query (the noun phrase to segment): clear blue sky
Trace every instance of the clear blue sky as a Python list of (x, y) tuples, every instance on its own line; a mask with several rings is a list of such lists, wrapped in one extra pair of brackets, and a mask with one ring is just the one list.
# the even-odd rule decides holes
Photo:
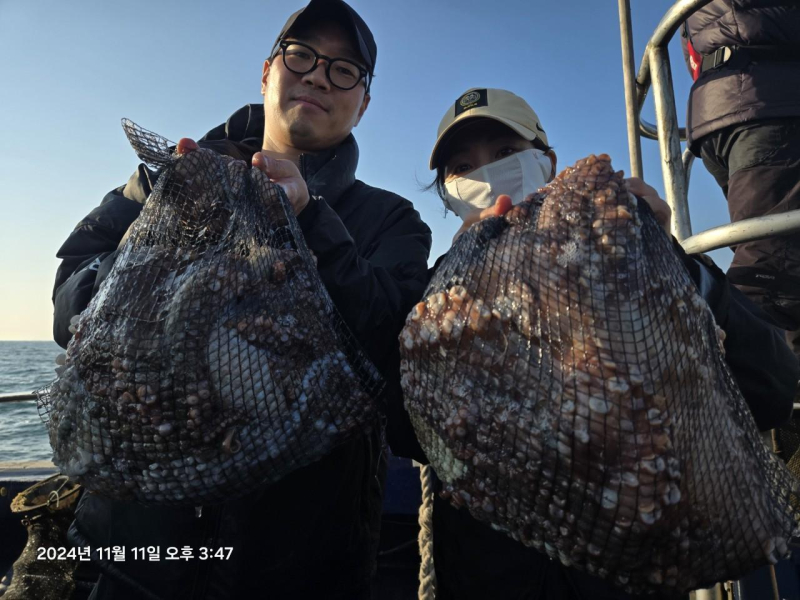
[[(125, 182), (138, 164), (118, 124), (123, 116), (172, 139), (200, 136), (245, 103), (259, 103), (261, 65), (286, 17), (305, 3), (300, 0), (163, 1), (115, 2), (92, 0), (0, 1), (0, 316), (0, 339), (50, 339), (52, 313), (51, 296), (57, 249), (78, 221), (96, 205), (107, 191)], [(629, 170), (616, 2), (592, 0), (478, 2), (473, 0), (351, 0), (372, 30), (378, 43), (378, 59), (371, 104), (355, 134), (362, 152), (357, 175), (367, 183), (394, 191), (411, 200), (434, 232), (433, 259), (447, 249), (459, 221), (451, 214), (444, 220), (440, 200), (420, 187), (432, 178), (426, 164), (439, 121), (447, 107), (468, 87), (505, 87), (526, 98), (539, 114), (563, 167), (590, 153), (610, 153), (617, 169)], [(695, 231), (728, 221), (724, 197), (698, 160), (689, 194)], [(649, 35), (671, 2), (664, 0), (632, 1), (637, 66)], [(679, 115), (684, 115), (690, 81), (676, 41), (671, 49)], [(645, 140), (645, 179), (664, 194), (657, 145)], [(731, 252), (722, 249), (713, 255), (720, 265), (727, 268)], [(644, 117), (654, 121), (650, 99)]]

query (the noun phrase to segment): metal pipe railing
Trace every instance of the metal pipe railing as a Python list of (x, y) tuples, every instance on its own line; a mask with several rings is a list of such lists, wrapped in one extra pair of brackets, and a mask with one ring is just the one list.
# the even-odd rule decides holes
[(688, 191), (691, 172), (695, 157), (693, 153), (687, 148), (683, 154), (683, 166), (687, 191)]
[(8, 393), (0, 394), (0, 404), (26, 401), (37, 400), (37, 396), (36, 393), (31, 391), (32, 392), (24, 392)]
[(632, 176), (642, 178), (643, 172), (641, 145), (638, 122), (640, 109), (637, 109), (636, 86), (634, 74), (635, 65), (634, 60), (630, 4), (630, 0), (618, 0), (622, 51), (624, 85), (625, 93), (629, 151)]
[[(639, 131), (642, 136), (648, 139), (654, 140), (658, 140), (658, 133), (656, 125), (648, 122), (639, 115), (638, 117), (639, 121)], [(679, 128), (679, 133), (681, 141), (686, 141), (686, 133), (684, 128)]]
[[(686, 138), (686, 131), (678, 125), (669, 59), (668, 44), (683, 22), (694, 12), (714, 0), (679, 0), (672, 5), (658, 24), (648, 43), (636, 78), (631, 77), (635, 66), (628, 56), (633, 53), (629, 0), (618, 0), (623, 51), (623, 72), (625, 80), (631, 174), (641, 173), (642, 157), (640, 140), (642, 136), (659, 141), (660, 153), (664, 164), (663, 173), (666, 199), (672, 211), (672, 232), (688, 252), (697, 253), (774, 236), (800, 231), (800, 220), (795, 211), (767, 217), (759, 217), (717, 227), (693, 236), (688, 205), (688, 192), (693, 156), (687, 149), (681, 158), (680, 142)], [(641, 118), (641, 111), (652, 84), (655, 99), (657, 124), (651, 124)]]
[(687, 253), (698, 253), (774, 236), (786, 235), (800, 231), (800, 209), (762, 217), (756, 217), (712, 228), (684, 239), (681, 243)]
[[(665, 14), (648, 42), (637, 76), (633, 77), (635, 66), (631, 58), (633, 53), (629, 0), (619, 0), (620, 23), (622, 44), (623, 75), (625, 80), (625, 92), (631, 172), (635, 176), (643, 177), (640, 136), (660, 140), (662, 158), (669, 164), (670, 169), (664, 169), (666, 199), (672, 210), (672, 229), (679, 241), (692, 235), (688, 206), (688, 185), (691, 161), (680, 157), (680, 141), (685, 139), (685, 129), (678, 126), (669, 60), (668, 42), (688, 16), (713, 0), (679, 0)], [(641, 118), (641, 112), (651, 85), (651, 78), (654, 91), (658, 124), (653, 125)]]
[[(640, 114), (649, 91), (651, 74), (650, 54), (653, 48), (660, 47), (665, 49), (675, 33), (688, 16), (713, 0), (678, 0), (667, 12), (657, 26), (646, 47), (636, 79), (637, 113), (640, 131), (643, 136), (654, 140), (658, 139), (658, 129), (656, 125), (649, 123), (641, 118)], [(685, 128), (679, 128), (679, 135), (681, 140), (686, 140), (686, 133)]]
[(662, 171), (664, 182), (666, 200), (672, 210), (671, 221), (671, 231), (679, 242), (692, 235), (688, 202), (688, 190), (683, 161), (668, 49), (665, 45), (653, 47), (649, 55), (650, 59), (657, 122), (658, 124), (660, 153), (664, 164)]

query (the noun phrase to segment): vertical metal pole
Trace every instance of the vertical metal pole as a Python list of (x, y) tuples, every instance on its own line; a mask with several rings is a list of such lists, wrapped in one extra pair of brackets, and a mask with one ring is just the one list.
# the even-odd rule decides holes
[(672, 210), (671, 232), (680, 241), (691, 235), (691, 226), (688, 205), (687, 190), (682, 158), (679, 132), (668, 51), (666, 47), (653, 47), (650, 52), (650, 61), (658, 132), (666, 199)]
[(639, 130), (639, 112), (636, 92), (635, 65), (633, 50), (630, 0), (618, 0), (624, 83), (628, 140), (631, 171), (631, 176), (643, 178), (643, 171), (641, 141)]

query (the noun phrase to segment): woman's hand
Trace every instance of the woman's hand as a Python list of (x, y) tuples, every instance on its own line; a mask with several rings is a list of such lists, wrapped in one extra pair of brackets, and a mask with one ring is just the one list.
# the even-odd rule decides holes
[(185, 155), (192, 151), (197, 150), (199, 146), (193, 139), (189, 138), (181, 138), (178, 143), (176, 149), (176, 153), (180, 155)]
[(498, 197), (494, 205), (484, 209), (477, 209), (469, 213), (464, 219), (462, 225), (453, 237), (453, 243), (455, 243), (459, 236), (465, 232), (471, 226), (479, 221), (490, 217), (501, 216), (508, 212), (512, 206), (512, 201), (510, 196), (503, 194)]
[(671, 210), (668, 204), (659, 196), (657, 191), (646, 183), (641, 179), (636, 177), (632, 177), (625, 180), (630, 193), (644, 200), (650, 207), (654, 213), (658, 222), (665, 230), (669, 235), (670, 231)]

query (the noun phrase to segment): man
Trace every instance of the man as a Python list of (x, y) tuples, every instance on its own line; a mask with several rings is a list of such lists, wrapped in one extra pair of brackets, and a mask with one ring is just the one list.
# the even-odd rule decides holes
[[(722, 189), (728, 201), (731, 221), (800, 209), (800, 5), (794, 0), (715, 0), (689, 17), (683, 28), (684, 55), (695, 82), (690, 93), (687, 128), (690, 150), (699, 156)], [(728, 278), (762, 307), (777, 323), (790, 332), (788, 338), (796, 354), (800, 356), (800, 233), (737, 245)]]
[[(369, 28), (353, 9), (339, 0), (315, 0), (291, 16), (281, 32), (262, 73), (263, 106), (247, 105), (197, 142), (181, 139), (177, 151), (191, 152), (198, 146), (253, 163), (286, 190), (308, 245), (317, 258), (319, 273), (340, 313), (393, 390), (397, 387), (396, 340), (408, 311), (423, 293), (431, 233), (408, 201), (354, 179), (359, 149), (351, 133), (370, 103), (369, 88), (375, 66), (376, 46)], [(368, 598), (379, 524), (383, 467), (380, 426), (348, 443), (324, 459), (246, 497), (201, 509), (147, 508), (85, 494), (69, 534), (74, 543), (92, 548), (120, 545), (128, 548), (146, 546), (234, 547), (230, 561), (100, 562), (103, 573), (91, 598), (339, 598)], [(84, 308), (113, 263), (117, 245), (152, 190), (158, 175), (141, 165), (127, 184), (108, 194), (101, 205), (79, 224), (57, 254), (63, 261), (56, 278), (54, 336), (63, 347), (69, 340), (69, 318)]]

